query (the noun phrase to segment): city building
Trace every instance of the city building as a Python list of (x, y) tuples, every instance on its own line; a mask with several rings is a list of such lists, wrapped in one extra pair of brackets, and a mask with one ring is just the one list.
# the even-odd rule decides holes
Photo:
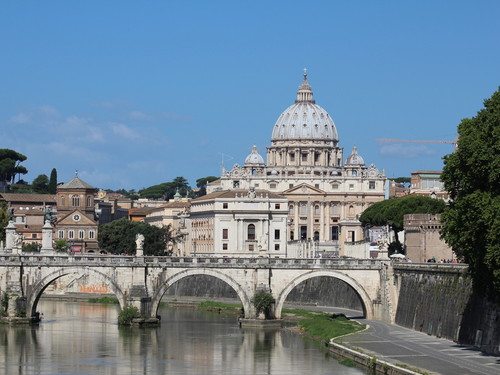
[(94, 200), (95, 194), (97, 189), (82, 180), (77, 175), (67, 183), (58, 185), (56, 194), (57, 204), (57, 221), (55, 225), (55, 229), (56, 235), (54, 239), (65, 239), (68, 243), (72, 252), (93, 252), (97, 251), (98, 225), (95, 209)]
[(55, 210), (56, 206), (56, 202), (55, 195), (51, 194), (30, 194), (0, 193), (0, 202), (6, 202), (10, 217), (16, 228), (16, 232), (22, 234), (23, 238), (23, 243), (27, 244), (32, 243), (37, 243), (41, 245), (42, 239), (42, 229), (46, 212)]
[(456, 257), (452, 250), (440, 237), (439, 233), (442, 227), (440, 219), (441, 214), (409, 214), (404, 216), (404, 228), (405, 236), (404, 236), (406, 251), (406, 257), (413, 262), (425, 262), (432, 260), (439, 262), (448, 262), (456, 260)]
[(435, 198), (442, 199), (447, 201), (449, 198), (447, 191), (445, 190), (443, 182), (441, 180), (442, 171), (417, 171), (411, 173), (411, 177), (410, 194), (419, 195), (430, 196)]
[(304, 246), (293, 242), (312, 242), (319, 252), (326, 254), (342, 255), (343, 243), (363, 240), (363, 232), (358, 218), (363, 211), (372, 204), (384, 199), (387, 181), (384, 170), (379, 171), (374, 164), (367, 165), (355, 145), (344, 163), (344, 150), (339, 145), (339, 137), (333, 120), (325, 109), (316, 104), (311, 87), (304, 72), (304, 79), (298, 90), (295, 102), (280, 115), (272, 130), (271, 144), (267, 149), (267, 164), (254, 145), (242, 166), (235, 164), (230, 171), (223, 169), (220, 179), (208, 184), (207, 192), (239, 190), (266, 190), (272, 193), (281, 195), (288, 200), (287, 238), (290, 248)]
[(267, 191), (250, 188), (249, 190), (236, 189), (214, 192), (195, 199), (191, 201), (191, 210), (188, 222), (189, 233), (186, 246), (192, 256), (258, 257), (287, 257), (287, 228), (288, 208), (287, 199), (281, 195)]

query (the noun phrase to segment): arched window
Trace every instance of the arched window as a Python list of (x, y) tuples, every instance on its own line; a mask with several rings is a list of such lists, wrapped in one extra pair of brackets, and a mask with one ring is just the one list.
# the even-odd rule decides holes
[(294, 207), (295, 206), (291, 205), (289, 207), (289, 214), (292, 214), (290, 215), (294, 214)]
[(65, 195), (61, 196), (61, 205), (64, 206), (65, 204), (65, 196), (63, 196)]
[(79, 207), (80, 205), (80, 197), (77, 195), (72, 195), (72, 206), (75, 207)]
[(253, 224), (249, 224), (248, 227), (247, 239), (250, 240), (255, 240), (255, 225)]
[(92, 205), (92, 200), (91, 196), (87, 196), (87, 207), (91, 207)]
[(355, 206), (351, 205), (349, 207), (348, 213), (349, 211), (349, 217), (353, 217), (354, 215), (354, 207)]
[(315, 205), (314, 210), (314, 215), (318, 216), (320, 213), (320, 209), (319, 205)]
[(316, 231), (314, 233), (314, 241), (319, 241), (319, 233), (320, 232)]

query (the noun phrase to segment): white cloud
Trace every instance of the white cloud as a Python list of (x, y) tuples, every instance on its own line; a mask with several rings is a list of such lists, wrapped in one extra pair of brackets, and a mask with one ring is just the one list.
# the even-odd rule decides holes
[(152, 117), (148, 115), (143, 112), (136, 110), (129, 113), (129, 118), (133, 120), (140, 121), (148, 121), (152, 120)]
[(396, 144), (386, 145), (382, 146), (380, 150), (381, 155), (394, 157), (406, 159), (412, 159), (428, 155), (432, 155), (436, 154), (436, 151), (424, 145), (414, 145), (404, 144), (394, 143)]
[(136, 140), (140, 138), (140, 135), (132, 129), (122, 124), (116, 123), (111, 123), (110, 126), (111, 129), (114, 134), (123, 138), (131, 140)]
[(29, 122), (30, 121), (30, 117), (24, 113), (20, 113), (16, 115), (11, 117), (11, 121), (18, 124), (25, 124)]

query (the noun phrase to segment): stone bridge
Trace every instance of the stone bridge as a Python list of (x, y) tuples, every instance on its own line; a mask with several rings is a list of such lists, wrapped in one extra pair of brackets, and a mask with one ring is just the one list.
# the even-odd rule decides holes
[(157, 311), (162, 297), (170, 286), (183, 278), (195, 275), (208, 275), (222, 280), (235, 290), (243, 306), (245, 318), (256, 319), (256, 311), (251, 301), (256, 292), (263, 290), (272, 294), (275, 300), (273, 315), (279, 320), (285, 300), (294, 287), (311, 278), (326, 276), (340, 279), (349, 285), (359, 297), (366, 318), (393, 322), (395, 313), (393, 306), (397, 306), (397, 296), (393, 282), (391, 262), (367, 259), (299, 259), (277, 258), (200, 258), (186, 257), (182, 258), (154, 256), (150, 257), (109, 256), (101, 255), (21, 255), (5, 254), (0, 256), (0, 292), (2, 296), (3, 307), (8, 317), (25, 316), (33, 318), (37, 316), (37, 304), (45, 289), (58, 278), (68, 275), (80, 276), (87, 275), (107, 286), (116, 295), (121, 308), (132, 305), (138, 307), (143, 317), (153, 319), (157, 317)]

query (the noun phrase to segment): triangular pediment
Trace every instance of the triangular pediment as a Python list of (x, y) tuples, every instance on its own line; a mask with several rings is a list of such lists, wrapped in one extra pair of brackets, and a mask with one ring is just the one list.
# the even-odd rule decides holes
[(305, 183), (303, 183), (282, 192), (282, 194), (286, 195), (291, 194), (297, 194), (304, 195), (302, 194), (313, 195), (322, 195), (326, 193), (322, 190)]
[(87, 216), (82, 212), (79, 210), (75, 210), (71, 212), (62, 217), (58, 220), (57, 225), (96, 225), (96, 222)]

